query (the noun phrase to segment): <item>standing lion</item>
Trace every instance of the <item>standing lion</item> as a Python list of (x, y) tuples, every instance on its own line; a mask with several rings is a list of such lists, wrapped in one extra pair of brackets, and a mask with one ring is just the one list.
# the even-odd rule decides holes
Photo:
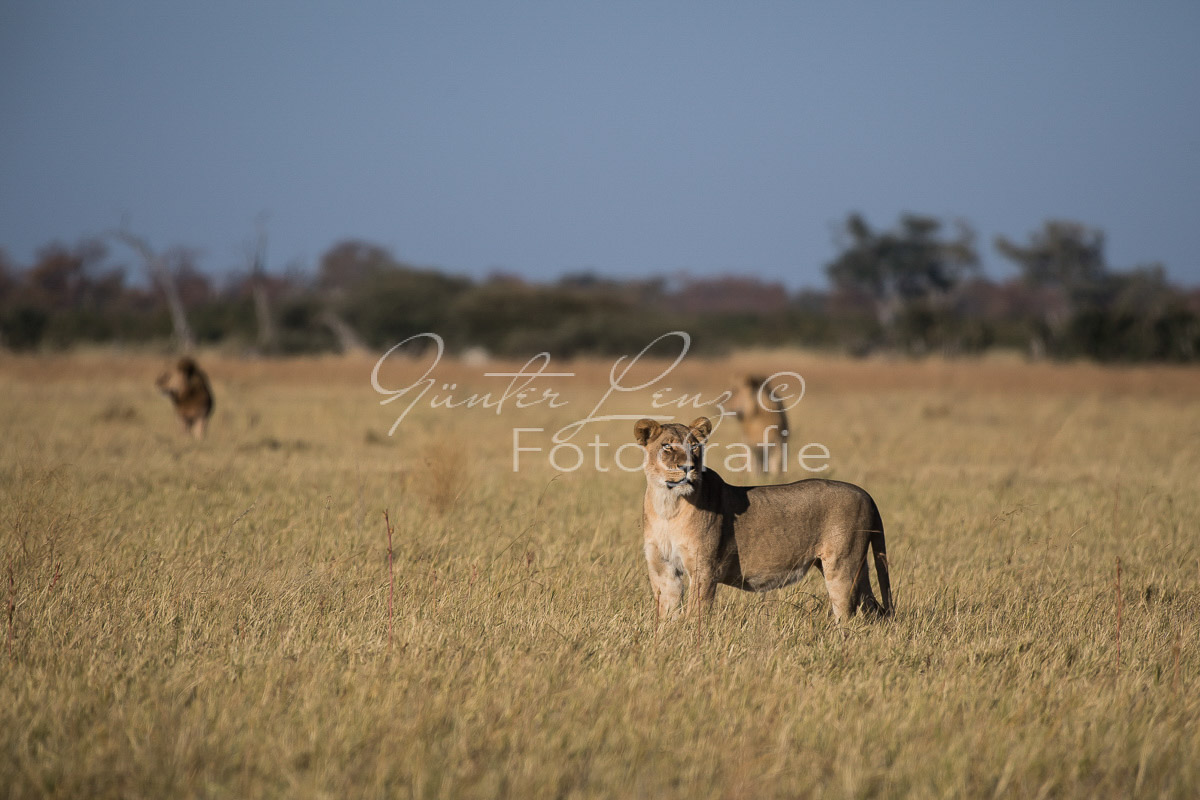
[[(732, 486), (704, 463), (704, 449), (713, 426), (708, 418), (699, 417), (690, 426), (641, 418), (634, 426), (635, 441), (645, 449), (644, 468), (646, 486), (642, 506), (644, 552), (660, 621), (680, 608), (684, 590), (698, 620), (714, 604), (718, 583), (757, 593), (794, 584), (814, 565), (824, 578), (836, 620), (844, 622), (861, 609), (880, 617), (892, 616), (893, 608), (882, 518), (874, 500), (861, 486), (818, 478), (771, 486)], [(868, 553), (873, 553), (881, 600), (874, 599), (867, 567)]]
[(725, 407), (726, 411), (735, 415), (742, 424), (747, 442), (755, 453), (753, 460), (754, 471), (777, 473), (785, 471), (785, 454), (783, 446), (788, 440), (788, 421), (783, 402), (775, 396), (774, 388), (767, 378), (751, 375), (738, 380), (730, 391), (731, 397)]
[(208, 421), (214, 409), (214, 399), (207, 376), (193, 358), (185, 356), (178, 361), (174, 368), (160, 375), (156, 381), (156, 387), (170, 398), (186, 430), (196, 439), (204, 439)]

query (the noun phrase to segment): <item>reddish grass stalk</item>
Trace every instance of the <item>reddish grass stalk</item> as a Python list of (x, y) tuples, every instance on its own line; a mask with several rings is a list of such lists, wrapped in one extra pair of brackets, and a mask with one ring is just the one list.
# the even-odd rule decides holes
[(389, 581), (388, 624), (388, 636), (389, 652), (393, 651), (393, 620), (394, 598), (394, 577), (392, 540), (393, 528), (388, 517), (388, 513), (385, 509), (383, 513), (385, 520), (388, 546), (387, 553), (388, 557)]
[(1116, 560), (1116, 583), (1117, 607), (1116, 630), (1116, 672), (1119, 673), (1121, 660), (1121, 651), (1120, 638), (1122, 619), (1121, 571), (1121, 564), (1119, 556)]

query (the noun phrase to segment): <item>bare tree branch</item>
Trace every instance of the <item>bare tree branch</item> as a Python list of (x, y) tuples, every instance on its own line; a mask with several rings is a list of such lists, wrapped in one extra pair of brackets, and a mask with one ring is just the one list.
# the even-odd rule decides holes
[(195, 339), (187, 320), (174, 275), (168, 266), (164, 255), (156, 253), (143, 238), (123, 227), (113, 231), (109, 235), (128, 246), (139, 254), (152, 278), (161, 287), (166, 299), (172, 322), (176, 343), (181, 351), (190, 353), (195, 347)]

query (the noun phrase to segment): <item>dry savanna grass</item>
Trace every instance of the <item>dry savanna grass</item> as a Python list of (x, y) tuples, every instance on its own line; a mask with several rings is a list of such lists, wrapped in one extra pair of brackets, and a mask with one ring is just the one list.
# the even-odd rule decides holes
[[(700, 636), (692, 619), (656, 627), (640, 544), (641, 476), (614, 469), (608, 458), (631, 437), (629, 421), (597, 423), (582, 431), (586, 468), (560, 472), (546, 462), (550, 432), (585, 415), (602, 395), (611, 362), (558, 363), (576, 376), (540, 382), (559, 389), (565, 407), (445, 410), (418, 403), (389, 437), (402, 402), (381, 406), (370, 385), (371, 361), (324, 359), (265, 362), (203, 356), (218, 402), (207, 441), (189, 441), (151, 384), (163, 361), (98, 352), (0, 361), (0, 532), (4, 618), (0, 712), (0, 795), (12, 797), (1029, 797), (1193, 797), (1200, 793), (1200, 371), (1032, 365), (1011, 361), (852, 362), (797, 352), (749, 353), (721, 361), (686, 360), (664, 384), (713, 396), (738, 372), (794, 368), (807, 379), (807, 395), (791, 414), (794, 443), (823, 442), (832, 454), (827, 475), (866, 486), (883, 509), (898, 613), (892, 621), (835, 626), (818, 575), (767, 596), (722, 589)], [(505, 381), (481, 376), (492, 368), (443, 362), (437, 380), (462, 392), (495, 389)], [(653, 399), (648, 391), (612, 397), (606, 413), (649, 413)], [(424, 365), (395, 359), (380, 378), (393, 388), (416, 378)], [(521, 470), (513, 472), (513, 428), (546, 428), (522, 434)], [(390, 583), (385, 509), (394, 527)], [(733, 425), (717, 430), (718, 444), (737, 439)]]

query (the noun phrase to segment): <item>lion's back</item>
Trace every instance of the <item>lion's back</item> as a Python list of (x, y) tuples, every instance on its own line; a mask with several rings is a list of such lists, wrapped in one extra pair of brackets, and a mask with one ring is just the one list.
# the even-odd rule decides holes
[(816, 532), (834, 526), (874, 525), (880, 514), (874, 500), (863, 488), (851, 483), (827, 479), (813, 478), (790, 483), (751, 487), (729, 487), (733, 490), (729, 499), (737, 525), (748, 530), (767, 530)]

